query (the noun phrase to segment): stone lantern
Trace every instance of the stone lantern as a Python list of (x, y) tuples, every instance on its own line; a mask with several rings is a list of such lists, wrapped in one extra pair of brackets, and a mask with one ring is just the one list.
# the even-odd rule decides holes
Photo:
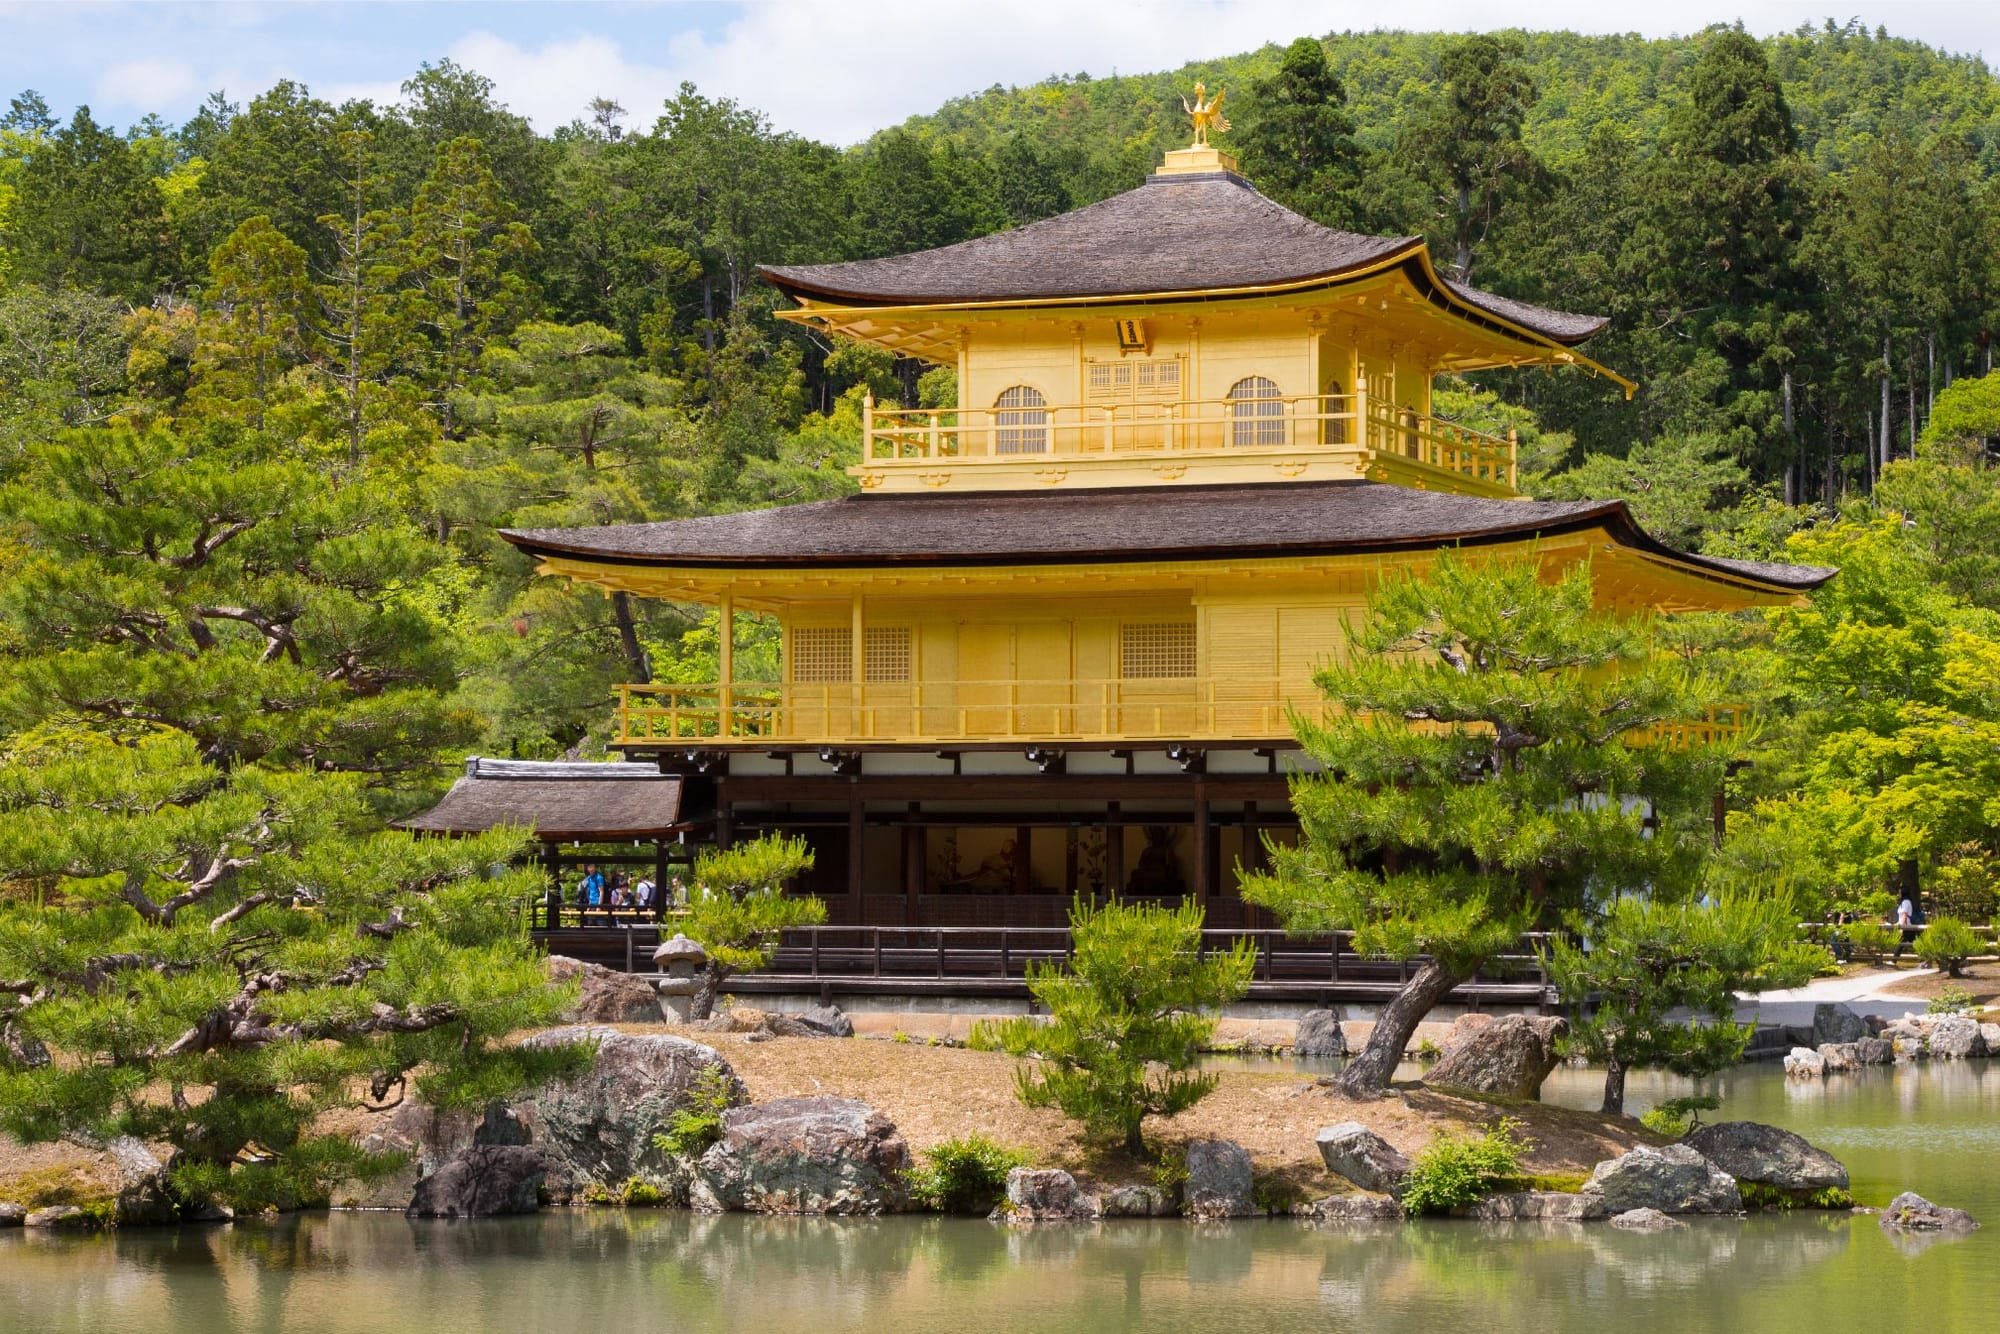
[(683, 1022), (688, 1020), (692, 997), (698, 986), (698, 975), (708, 960), (706, 949), (681, 933), (677, 933), (656, 948), (652, 958), (663, 975), (656, 984), (663, 1008)]

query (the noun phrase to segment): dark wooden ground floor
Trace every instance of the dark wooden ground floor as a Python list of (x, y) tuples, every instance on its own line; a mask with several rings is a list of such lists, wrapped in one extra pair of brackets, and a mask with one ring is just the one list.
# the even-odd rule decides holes
[(1281, 775), (1175, 775), (726, 776), (713, 779), (714, 840), (725, 844), (771, 832), (803, 836), (815, 852), (815, 865), (796, 887), (827, 902), (830, 924), (927, 927), (1060, 927), (1077, 896), (1202, 904), (1211, 928), (1274, 927), (1268, 915), (1240, 899), (1239, 876), (1265, 864), (1267, 841), (1295, 840), (1298, 830)]

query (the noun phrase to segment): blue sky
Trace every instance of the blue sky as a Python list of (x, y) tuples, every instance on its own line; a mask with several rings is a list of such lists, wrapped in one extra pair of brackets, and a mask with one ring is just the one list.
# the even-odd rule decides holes
[[(1510, 26), (1669, 34), (1740, 18), (1753, 32), (1768, 33), (1823, 20), (1834, 1), (1745, 0), (1734, 5), (1667, 0), (1634, 7), (1600, 0), (1401, 0), (1393, 5), (1342, 0), (794, 0), (563, 3), (399, 3), (359, 0), (277, 3), (28, 3), (0, 0), (0, 98), (33, 86), (64, 116), (79, 102), (120, 126), (152, 111), (178, 123), (216, 88), (240, 101), (286, 76), (333, 100), (360, 95), (388, 102), (419, 63), (449, 57), (495, 78), (501, 97), (545, 130), (579, 116), (593, 96), (613, 96), (642, 124), (682, 80), (761, 108), (779, 127), (846, 144), (960, 94), (992, 85), (1029, 83), (1055, 72), (1145, 72), (1311, 33), (1379, 26), (1453, 30)], [(2000, 64), (2000, 0), (1842, 0), (1839, 14)]]

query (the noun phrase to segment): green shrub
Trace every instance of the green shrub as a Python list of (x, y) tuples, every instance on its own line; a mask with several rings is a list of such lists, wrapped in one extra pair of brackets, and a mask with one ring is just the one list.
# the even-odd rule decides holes
[(1972, 1010), (1975, 1006), (1975, 998), (1967, 990), (1947, 984), (1927, 1004), (1927, 1014), (1957, 1014)]
[(1864, 921), (1854, 923), (1843, 928), (1853, 955), (1857, 957), (1865, 957), (1878, 961), (1890, 953), (1898, 942), (1899, 934), (1895, 929), (1877, 922)]
[(1415, 1050), (1415, 1059), (1420, 1062), (1433, 1062), (1439, 1059), (1441, 1055), (1441, 1050), (1436, 1042), (1428, 1036), (1419, 1041)]
[(2000, 898), (2000, 865), (1988, 856), (1984, 847), (1977, 843), (1967, 843), (1953, 849), (1936, 869), (1931, 890), (1931, 905), (1940, 914), (1973, 923), (1990, 921)]
[(620, 1200), (626, 1207), (643, 1208), (658, 1207), (664, 1203), (665, 1197), (658, 1188), (637, 1177), (627, 1178), (620, 1192)]
[(734, 1091), (718, 1065), (705, 1067), (688, 1091), (682, 1105), (668, 1118), (668, 1129), (655, 1137), (655, 1145), (664, 1152), (685, 1157), (697, 1157), (721, 1137), (722, 1115), (733, 1103)]
[(1027, 1163), (1027, 1156), (976, 1134), (946, 1141), (924, 1150), (924, 1164), (909, 1174), (908, 1181), (913, 1199), (927, 1208), (946, 1213), (988, 1214), (1004, 1195), (1008, 1172)]
[(1667, 1100), (1640, 1116), (1641, 1123), (1656, 1133), (1671, 1138), (1682, 1138), (1700, 1125), (1698, 1113), (1719, 1109), (1720, 1098), (1709, 1095), (1676, 1098)]
[(1919, 935), (1915, 943), (1915, 952), (1927, 965), (1944, 970), (1949, 977), (1960, 978), (1967, 959), (1985, 949), (1985, 942), (1964, 922), (1954, 917), (1940, 916), (1932, 919)]
[(1443, 1213), (1470, 1204), (1510, 1183), (1519, 1176), (1519, 1158), (1531, 1146), (1519, 1136), (1521, 1122), (1505, 1117), (1482, 1134), (1474, 1138), (1444, 1131), (1415, 1156), (1401, 1201), (1407, 1214)]

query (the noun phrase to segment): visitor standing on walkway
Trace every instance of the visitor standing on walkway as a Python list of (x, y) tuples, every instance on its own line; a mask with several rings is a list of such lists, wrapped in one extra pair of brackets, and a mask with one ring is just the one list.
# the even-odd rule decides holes
[(1895, 924), (1901, 933), (1891, 961), (1899, 964), (1901, 954), (1907, 948), (1912, 948), (1918, 934), (1915, 906), (1910, 893), (1906, 891), (1897, 908)]

